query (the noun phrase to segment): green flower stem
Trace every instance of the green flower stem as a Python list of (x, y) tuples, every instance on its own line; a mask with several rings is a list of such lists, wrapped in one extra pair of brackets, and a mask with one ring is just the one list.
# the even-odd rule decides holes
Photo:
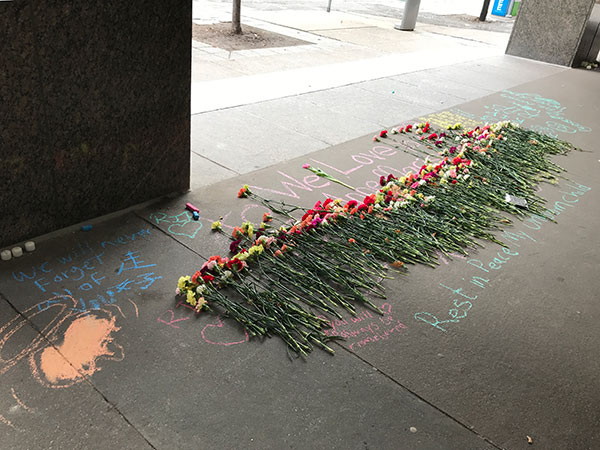
[[(337, 211), (328, 223), (300, 227), (296, 216), (307, 212), (308, 208), (268, 199), (247, 190), (247, 195), (277, 214), (272, 220), (287, 226), (296, 223), (303, 232), (285, 234), (272, 227), (259, 230), (275, 244), (255, 247), (255, 237), (242, 236), (241, 246), (249, 248), (248, 269), (232, 274), (217, 268), (215, 283), (209, 283), (203, 295), (210, 306), (219, 307), (246, 328), (251, 336), (278, 336), (285, 342), (289, 350), (303, 356), (316, 347), (333, 354), (327, 343), (337, 337), (328, 336), (329, 317), (341, 318), (341, 308), (355, 316), (358, 303), (381, 312), (371, 301), (371, 297), (386, 298), (381, 281), (388, 278), (385, 263), (405, 274), (407, 264), (420, 264), (436, 267), (439, 255), (468, 254), (468, 249), (482, 246), (482, 240), (504, 245), (495, 235), (514, 217), (521, 220), (534, 214), (552, 221), (554, 216), (545, 206), (545, 202), (535, 190), (541, 181), (556, 183), (565, 171), (550, 160), (551, 156), (565, 154), (574, 148), (569, 144), (513, 125), (503, 125), (493, 131), (506, 137), (499, 141), (475, 132), (472, 137), (460, 130), (449, 130), (441, 148), (410, 133), (397, 140), (389, 140), (411, 154), (420, 153), (433, 159), (448, 154), (448, 166), (456, 156), (472, 161), (471, 166), (461, 160), (455, 174), (436, 167), (446, 174), (442, 182), (436, 174), (408, 196), (414, 178), (391, 181), (385, 189), (391, 189), (399, 201), (391, 206), (378, 194), (373, 212), (367, 213), (363, 205), (356, 214)], [(524, 198), (527, 202), (527, 210), (505, 201), (506, 193)], [(313, 173), (351, 188), (318, 169), (309, 168)], [(459, 147), (451, 156), (449, 146)], [(288, 251), (280, 252), (284, 243)]]
[(351, 190), (355, 190), (355, 188), (345, 183), (340, 180), (333, 177), (325, 172), (319, 168), (314, 168), (310, 166), (305, 165), (304, 168), (312, 172), (318, 176), (326, 179), (330, 181), (341, 185)]
[[(301, 291), (298, 295), (293, 289), (274, 278), (275, 272), (264, 267), (264, 264), (259, 261), (258, 261), (257, 265), (261, 275), (274, 287), (280, 289), (292, 297), (296, 302), (303, 302), (310, 306), (341, 319), (343, 317), (337, 311), (315, 296), (315, 292), (306, 288), (301, 284), (288, 279), (287, 282), (292, 285), (294, 289)], [(304, 293), (304, 296), (299, 296)]]

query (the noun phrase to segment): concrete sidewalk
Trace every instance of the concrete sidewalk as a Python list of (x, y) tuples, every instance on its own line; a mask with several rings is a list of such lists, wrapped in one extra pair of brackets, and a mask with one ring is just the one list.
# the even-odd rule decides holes
[[(418, 23), (415, 32), (403, 32), (393, 29), (397, 19), (334, 11), (329, 14), (321, 10), (260, 10), (245, 6), (242, 23), (303, 40), (311, 44), (290, 47), (228, 52), (196, 41), (193, 45), (192, 124), (192, 189), (271, 165), (370, 133), (409, 118), (426, 114), (565, 70), (561, 67), (505, 56), (504, 51), (509, 35), (504, 33)], [(195, 3), (195, 23), (207, 23), (230, 20), (230, 5), (204, 1)]]
[[(3, 449), (247, 449), (466, 450), (598, 448), (598, 358), (594, 356), (600, 335), (594, 319), (600, 314), (595, 270), (598, 266), (598, 179), (595, 175), (598, 105), (594, 74), (503, 55), (507, 34), (422, 24), (410, 35), (393, 30), (394, 19), (338, 12), (324, 17), (321, 11), (245, 10), (248, 24), (309, 41), (310, 45), (264, 51), (224, 52), (201, 43), (193, 43), (192, 192), (137, 207), (130, 212), (94, 221), (90, 232), (75, 226), (38, 239), (38, 250), (0, 265), (0, 425)], [(265, 207), (234, 195), (243, 183), (282, 200), (309, 206), (326, 195), (357, 195), (307, 175), (302, 163), (320, 164), (361, 190), (378, 188), (379, 173), (403, 173), (424, 162), (408, 151), (373, 146), (372, 133), (406, 121), (426, 118), (439, 127), (458, 117), (479, 122), (513, 119), (537, 130), (554, 132), (586, 150), (557, 160), (579, 184), (543, 185), (543, 196), (555, 205), (563, 205), (558, 223), (516, 223), (513, 231), (520, 237), (514, 259), (490, 276), (470, 262), (495, 261), (502, 248), (490, 243), (467, 258), (441, 259), (439, 268), (411, 267), (408, 276), (386, 281), (385, 316), (345, 317), (335, 325), (350, 338), (335, 344), (335, 358), (317, 350), (304, 361), (289, 361), (282, 341), (250, 339), (241, 327), (216, 313), (196, 314), (173, 293), (179, 276), (193, 273), (210, 255), (227, 253), (230, 229), (246, 220), (260, 221)], [(416, 313), (451, 317), (459, 295), (472, 300), (472, 311), (454, 320), (447, 334), (415, 318)], [(211, 14), (195, 14), (196, 19), (214, 20), (227, 12), (225, 2)], [(198, 222), (183, 207), (188, 201), (201, 208)], [(214, 220), (222, 220), (226, 234), (210, 231)]]
[[(567, 70), (539, 79), (554, 69), (504, 57), (379, 80), (195, 115), (193, 119), (212, 118), (229, 126), (194, 138), (238, 147), (237, 153), (214, 152), (213, 157), (240, 172), (306, 151), (305, 145), (324, 146), (321, 151), (156, 202), (111, 219), (98, 220), (89, 232), (75, 227), (38, 241), (37, 251), (0, 263), (0, 425), (3, 449), (247, 449), (457, 450), (596, 449), (600, 444), (597, 343), (600, 287), (596, 280), (599, 263), (597, 150), (599, 106), (596, 73)], [(235, 194), (243, 183), (273, 199), (309, 206), (326, 195), (360, 198), (378, 188), (380, 174), (401, 174), (422, 166), (424, 157), (402, 138), (374, 144), (371, 133), (350, 141), (347, 134), (360, 126), (372, 131), (390, 120), (420, 120), (407, 114), (418, 107), (437, 127), (460, 116), (473, 122), (511, 119), (536, 130), (547, 128), (585, 150), (556, 158), (569, 177), (558, 185), (542, 184), (539, 189), (554, 210), (556, 223), (533, 217), (510, 228), (510, 249), (489, 242), (465, 256), (440, 257), (439, 267), (411, 266), (407, 274), (383, 281), (387, 298), (374, 299), (385, 313), (381, 317), (367, 310), (331, 323), (346, 340), (333, 343), (335, 357), (317, 350), (304, 360), (290, 360), (280, 339), (252, 339), (234, 322), (215, 313), (195, 314), (174, 292), (179, 276), (191, 274), (211, 256), (228, 252), (230, 231), (244, 221), (260, 222), (266, 207), (251, 199), (238, 199)], [(485, 83), (489, 68), (512, 68), (535, 81), (433, 114), (439, 104)], [(354, 192), (307, 174), (302, 165), (307, 162), (318, 164), (356, 188)], [(410, 83), (414, 104), (395, 100), (391, 90)], [(187, 201), (201, 210), (198, 222), (184, 208)], [(210, 231), (214, 220), (222, 220), (224, 234)], [(328, 129), (326, 118), (335, 115), (339, 128)], [(264, 138), (258, 129), (266, 123), (272, 127)], [(213, 164), (201, 177), (215, 177)], [(255, 141), (268, 146), (261, 154)], [(442, 80), (460, 79), (459, 86)], [(514, 75), (504, 85), (517, 82)]]

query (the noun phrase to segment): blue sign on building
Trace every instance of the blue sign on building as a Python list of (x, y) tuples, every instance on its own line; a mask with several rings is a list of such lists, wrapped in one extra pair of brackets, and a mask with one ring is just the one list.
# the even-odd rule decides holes
[(511, 2), (510, 0), (494, 0), (494, 2), (492, 12), (493, 15), (502, 16), (506, 16), (508, 13)]

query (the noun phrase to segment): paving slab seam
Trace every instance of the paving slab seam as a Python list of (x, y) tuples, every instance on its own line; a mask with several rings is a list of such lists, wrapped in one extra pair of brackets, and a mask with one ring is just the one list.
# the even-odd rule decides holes
[(299, 135), (307, 138), (311, 138), (324, 144), (328, 146), (333, 146), (334, 144), (335, 143), (328, 142), (318, 137), (307, 134), (297, 130), (290, 129), (282, 125), (280, 125), (265, 118), (264, 117), (254, 113), (246, 111), (246, 114), (253, 116), (259, 119), (264, 120), (272, 124), (283, 128), (289, 131)]
[[(463, 423), (421, 396), (406, 387), (385, 372), (380, 370), (368, 361), (345, 347), (341, 344), (337, 342), (333, 342), (333, 344), (338, 346), (358, 359), (362, 363), (375, 370), (396, 385), (408, 392), (435, 410), (439, 412), (470, 432), (499, 450), (505, 450), (499, 446), (489, 439), (479, 433), (471, 427)], [(205, 256), (191, 248), (168, 233), (156, 226), (150, 221), (136, 212), (136, 215), (149, 224), (154, 228), (156, 228), (164, 234), (168, 236), (176, 242), (202, 258), (207, 259)], [(253, 357), (250, 354), (248, 358)], [(103, 396), (107, 402), (109, 401)], [(125, 420), (127, 419), (123, 416)]]
[(456, 423), (474, 434), (499, 450), (506, 450), (494, 442), (490, 439), (480, 433), (472, 427), (458, 419), (414, 391), (410, 389), (394, 378), (378, 368), (367, 360), (341, 344), (337, 342), (333, 342), (333, 344), (338, 346), (372, 368), (397, 385), (419, 399)]
[[(404, 75), (424, 72), (434, 70), (453, 65), (453, 63), (437, 66), (424, 68), (397, 73), (390, 75), (385, 75), (373, 78), (362, 79), (332, 86), (325, 87), (320, 89), (311, 89), (304, 92), (297, 92), (285, 95), (285, 94), (274, 98), (270, 97), (260, 100), (225, 106), (221, 106), (213, 109), (196, 112), (192, 112), (190, 116), (193, 116), (204, 113), (224, 110), (252, 104), (256, 104), (279, 99), (282, 98), (290, 98), (310, 93), (323, 92), (339, 88), (351, 86), (353, 85), (386, 79), (392, 79)], [(474, 60), (461, 61), (465, 63), (473, 62)], [(488, 59), (494, 58), (494, 56), (490, 56)], [(490, 91), (492, 94), (494, 91)]]
[[(373, 28), (381, 28), (374, 25), (365, 25), (363, 26), (353, 26), (338, 28), (330, 28), (320, 29), (322, 28), (307, 30), (311, 33), (319, 35), (318, 34), (319, 32), (326, 31), (350, 30), (364, 29)], [(338, 40), (340, 39), (328, 37), (326, 38)]]
[[(345, 87), (351, 86), (370, 81), (374, 81), (403, 75), (399, 74), (397, 75), (389, 76), (368, 80), (358, 81), (336, 86), (306, 92), (287, 95), (275, 98), (269, 98), (255, 102), (242, 104), (238, 105), (226, 106), (207, 111), (203, 111), (190, 114), (193, 116), (219, 111), (223, 111), (231, 109), (238, 108), (249, 105), (253, 105), (288, 98), (299, 97), (308, 94), (323, 92)], [(317, 104), (309, 100), (311, 104), (318, 106)], [(352, 116), (352, 117), (360, 119), (360, 116)], [(379, 126), (388, 126), (383, 124), (379, 124)], [(428, 68), (423, 70), (429, 70)]]
[[(218, 162), (211, 159), (204, 155), (197, 152), (198, 151), (191, 150), (192, 152), (198, 156), (203, 158), (214, 164), (232, 172), (236, 175), (241, 175), (240, 173)], [(201, 114), (203, 113), (199, 113), (197, 114)]]
[(528, 63), (541, 66), (552, 66), (558, 68), (563, 69), (563, 71), (574, 69), (574, 68), (554, 63), (550, 62), (543, 61), (539, 61), (520, 56), (514, 55), (505, 54), (505, 56), (510, 57), (508, 58), (519, 60)]
[[(414, 105), (418, 105), (423, 104), (418, 102), (418, 100), (410, 97), (406, 98), (404, 97), (399, 101), (401, 102)], [(361, 85), (369, 82), (370, 81), (376, 81), (374, 80), (369, 80), (369, 81), (358, 83), (356, 83), (358, 88), (362, 90), (366, 93), (371, 93), (376, 92), (365, 88), (367, 87)], [(463, 103), (469, 100), (469, 99), (463, 97), (459, 97), (453, 94), (447, 93), (443, 95), (445, 95), (448, 97), (453, 97)], [(390, 79), (394, 77), (385, 77), (380, 79), (381, 80), (386, 79)], [(419, 85), (411, 85), (417, 87)], [(396, 76), (402, 76), (401, 75)], [(406, 83), (409, 84), (411, 83)], [(443, 108), (446, 109), (448, 108)]]
[[(388, 76), (375, 79), (351, 83), (341, 86), (333, 87), (311, 92), (308, 93), (323, 92), (343, 87), (363, 84), (372, 81), (387, 79), (392, 79), (395, 77), (400, 77), (404, 74), (400, 74), (393, 76)], [(467, 101), (472, 101), (494, 93), (492, 90), (489, 94), (484, 94), (468, 99), (463, 99), (451, 94), (446, 94), (454, 97), (460, 100)], [(443, 107), (428, 112), (425, 114), (434, 114), (447, 109), (447, 107)], [(501, 91), (512, 88), (521, 84), (517, 82), (499, 90)], [(553, 75), (545, 75), (535, 79), (538, 80), (547, 78)], [(422, 69), (411, 73), (425, 72), (432, 69)], [(281, 98), (286, 98), (305, 95), (306, 94), (297, 94), (291, 96), (283, 97)], [(408, 100), (404, 103), (415, 105), (419, 104)], [(367, 92), (372, 92), (358, 85), (357, 87)], [(385, 128), (394, 124), (380, 124)], [(349, 113), (350, 116), (360, 119), (360, 117)], [(273, 100), (265, 100), (265, 101), (253, 103), (262, 103)], [(317, 104), (309, 100), (310, 103), (317, 105)], [(463, 83), (457, 82), (455, 83), (463, 85), (461, 84)], [(468, 87), (465, 83), (464, 86)], [(222, 109), (228, 109), (227, 107)], [(230, 108), (235, 108), (235, 106)]]
[[(332, 30), (349, 30), (356, 29), (379, 28), (385, 28), (374, 25), (368, 25), (356, 27), (339, 28), (329, 29), (324, 29), (306, 30), (289, 25), (284, 26), (275, 22), (246, 15), (248, 17), (254, 20), (263, 22), (268, 24), (291, 29), (301, 32), (321, 36), (318, 32)], [(448, 37), (452, 39), (460, 39), (487, 45), (488, 46), (493, 46), (495, 45), (480, 40), (445, 34), (441, 32), (431, 31), (428, 30), (423, 33)], [(341, 42), (347, 42), (342, 39), (329, 36), (322, 36), (329, 39)], [(357, 14), (353, 14), (359, 17), (365, 18)]]
[[(492, 47), (496, 47), (496, 45), (488, 42), (483, 41), (478, 39), (470, 38), (459, 36), (450, 36), (454, 39), (467, 41), (471, 42), (475, 42), (479, 44), (486, 45)], [(442, 36), (446, 36), (447, 37), (449, 35), (440, 32), (434, 31), (428, 31), (424, 33)]]
[[(353, 114), (352, 112), (348, 112), (347, 115), (352, 118), (355, 119), (360, 120), (364, 120), (364, 118), (359, 114)], [(390, 124), (378, 123), (380, 129), (381, 128), (386, 128), (391, 125)], [(310, 103), (316, 106), (318, 106), (318, 104), (311, 100), (306, 100)], [(350, 84), (338, 87), (345, 87), (354, 85), (360, 83), (352, 83)], [(334, 89), (337, 89), (335, 88), (328, 88), (330, 89), (325, 89), (321, 91), (316, 91), (318, 92), (322, 92)], [(411, 105), (415, 105), (417, 104), (411, 103)], [(369, 92), (366, 89), (365, 92)], [(375, 133), (378, 130), (374, 130)], [(376, 123), (375, 119), (373, 122)], [(388, 77), (383, 77), (386, 78)], [(305, 94), (300, 94), (303, 95)]]
[[(311, 34), (322, 37), (313, 31), (306, 30), (289, 25), (284, 26), (280, 24), (266, 20), (257, 18), (250, 15), (245, 15), (249, 18), (266, 23), (272, 25), (286, 28), (294, 30), (299, 32)], [(346, 42), (342, 40), (334, 37), (328, 37), (322, 36), (328, 39), (340, 42)], [(371, 26), (367, 26), (364, 28), (374, 28)], [(351, 29), (350, 27), (346, 29)], [(373, 27), (376, 28), (378, 27)]]
[[(379, 369), (371, 363), (345, 347), (341, 344), (333, 341), (333, 344), (338, 346), (349, 353), (368, 366), (374, 369), (395, 384), (405, 390), (450, 419), (491, 445), (500, 450), (505, 450), (486, 437), (482, 435), (473, 428), (462, 422), (449, 414), (415, 392), (408, 388), (385, 372)], [(205, 259), (209, 259), (207, 257), (196, 251), (155, 225), (145, 217), (135, 212), (136, 215), (143, 220), (148, 223), (153, 227), (172, 239), (177, 243), (189, 250), (193, 253)]]
[(119, 409), (116, 405), (109, 400), (90, 380), (89, 377), (79, 371), (61, 352), (41, 331), (31, 320), (15, 307), (15, 305), (0, 291), (0, 299), (4, 300), (35, 332), (51, 347), (71, 366), (73, 370), (80, 374), (82, 378), (110, 407), (112, 409), (137, 433), (150, 448), (158, 450), (144, 435)]

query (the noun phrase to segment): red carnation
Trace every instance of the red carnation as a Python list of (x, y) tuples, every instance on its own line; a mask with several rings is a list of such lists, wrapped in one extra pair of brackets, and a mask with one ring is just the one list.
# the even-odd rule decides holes
[(460, 164), (462, 160), (461, 159), (461, 158), (457, 156), (458, 157), (456, 157), (452, 160), (452, 164), (455, 165), (456, 165)]
[(241, 239), (237, 239), (231, 243), (229, 248), (231, 253), (236, 253), (238, 252), (238, 248), (241, 242)]
[(303, 221), (309, 217), (310, 216), (314, 215), (315, 211), (311, 209), (312, 210), (309, 210), (302, 216), (301, 221)]
[(381, 186), (385, 186), (387, 182), (386, 183), (386, 179), (385, 176), (381, 176), (379, 182)]
[(386, 130), (382, 130), (384, 131), (381, 131), (379, 136), (382, 138), (387, 138), (387, 135), (388, 131)]
[(194, 284), (198, 284), (198, 278), (202, 275), (200, 271), (196, 271), (194, 275), (192, 276), (191, 280)]
[(242, 229), (241, 228), (236, 226), (232, 232), (232, 236), (235, 240), (236, 239), (243, 237), (244, 234)]
[(222, 262), (222, 257), (219, 255), (214, 255), (209, 258), (209, 261), (215, 261), (219, 264), (223, 263)]
[(227, 267), (231, 270), (234, 270), (238, 272), (242, 270), (244, 266), (243, 262), (240, 260), (236, 258), (233, 259), (227, 263)]
[(216, 278), (213, 275), (204, 273), (206, 274), (204, 274), (202, 275), (202, 279), (206, 282), (211, 282)]

